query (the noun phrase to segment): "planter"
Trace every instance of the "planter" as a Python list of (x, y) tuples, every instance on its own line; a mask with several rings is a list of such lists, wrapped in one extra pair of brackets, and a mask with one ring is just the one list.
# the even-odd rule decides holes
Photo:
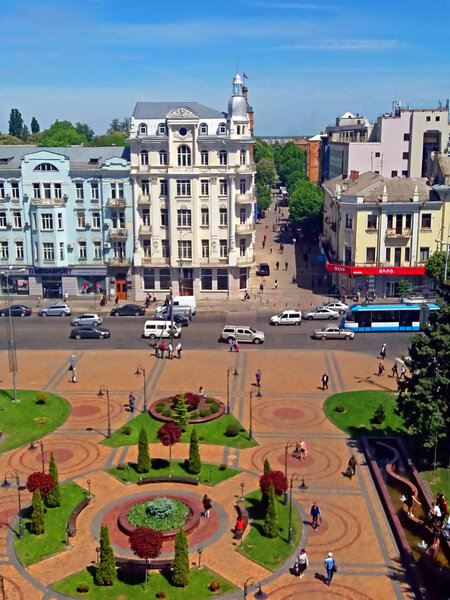
[[(189, 419), (189, 424), (199, 424), (209, 422), (215, 420), (219, 418), (224, 414), (226, 410), (226, 406), (219, 400), (215, 398), (210, 398), (213, 400), (219, 405), (219, 411), (210, 415), (203, 417), (193, 418)], [(167, 397), (165, 398), (161, 398), (155, 401), (150, 405), (148, 409), (151, 416), (156, 420), (162, 422), (173, 422), (173, 417), (167, 417), (156, 411), (157, 406), (162, 403), (168, 403), (171, 397)], [(205, 407), (210, 405), (206, 404), (205, 403)], [(197, 409), (197, 411), (201, 409)]]

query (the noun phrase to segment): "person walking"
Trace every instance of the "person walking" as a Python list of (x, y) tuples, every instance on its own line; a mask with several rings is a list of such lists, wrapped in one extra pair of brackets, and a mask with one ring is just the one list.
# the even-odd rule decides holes
[(204, 516), (207, 518), (209, 518), (211, 507), (212, 509), (212, 502), (210, 498), (209, 498), (207, 494), (204, 494), (202, 501), (204, 510)]
[(66, 290), (64, 293), (64, 301), (67, 302), (69, 298), (68, 292)]
[(172, 359), (173, 357), (173, 348), (172, 343), (169, 343), (167, 349), (167, 357), (168, 359)]
[(311, 508), (310, 514), (312, 519), (312, 523), (311, 523), (314, 530), (317, 531), (318, 526), (319, 526), (318, 522), (319, 516), (321, 521), (322, 521), (320, 508), (319, 507), (316, 502), (314, 502)]
[(400, 375), (400, 379), (405, 379), (406, 375), (406, 370), (405, 366), (402, 366), (401, 369)]
[(397, 362), (396, 364), (395, 362), (391, 370), (392, 374), (392, 377), (395, 377), (397, 380), (399, 377)]
[(263, 294), (264, 289), (264, 285), (261, 283), (259, 287), (261, 295), (262, 294)]
[(275, 264), (276, 268), (277, 271), (279, 268), (279, 262), (278, 260)]
[(386, 356), (386, 347), (387, 347), (385, 343), (383, 343), (381, 348), (380, 351), (380, 358), (384, 360)]
[(322, 376), (322, 380), (321, 378), (322, 384), (322, 390), (328, 390), (328, 386), (329, 378), (328, 374), (325, 372)]
[(288, 268), (288, 261), (285, 261), (285, 269), (287, 272)]
[(272, 255), (273, 251), (273, 246), (270, 246), (270, 252)]
[(277, 279), (275, 279), (274, 284), (275, 289), (277, 292), (278, 286), (279, 284)]
[(256, 384), (259, 388), (261, 384), (262, 373), (260, 369), (259, 368), (255, 375), (256, 380)]
[(297, 558), (298, 571), (298, 575), (301, 579), (304, 575), (305, 570), (308, 568), (309, 564), (308, 557), (304, 548), (303, 548), (299, 554)]
[(378, 376), (382, 376), (385, 370), (384, 364), (380, 361), (379, 365), (378, 366)]
[(166, 348), (166, 346), (163, 340), (160, 345), (160, 356), (163, 360), (164, 359)]
[(176, 347), (177, 354), (177, 358), (180, 359), (181, 359), (182, 346), (181, 342), (179, 342)]
[(301, 438), (297, 444), (297, 451), (299, 460), (302, 461), (307, 457), (307, 447), (306, 442), (302, 439)]
[(128, 398), (128, 404), (129, 410), (131, 414), (134, 414), (135, 408), (135, 397), (133, 393), (131, 391)]
[(337, 572), (336, 562), (332, 555), (332, 552), (329, 552), (327, 557), (324, 562), (324, 566), (326, 570), (327, 574), (327, 583), (330, 587), (334, 572)]
[(352, 454), (348, 462), (348, 475), (350, 479), (354, 476), (356, 472), (356, 468), (357, 462), (355, 457)]
[(114, 306), (117, 307), (119, 306), (119, 300), (117, 296), (116, 295)]
[(70, 358), (69, 370), (72, 371), (74, 370), (75, 366), (75, 354), (72, 354)]

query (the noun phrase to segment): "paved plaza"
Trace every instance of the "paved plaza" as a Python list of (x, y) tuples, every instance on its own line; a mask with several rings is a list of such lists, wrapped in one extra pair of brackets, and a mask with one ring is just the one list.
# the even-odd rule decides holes
[[(13, 550), (13, 535), (6, 525), (14, 519), (17, 511), (16, 489), (1, 489), (0, 504), (0, 573), (4, 575), (7, 600), (46, 600), (62, 598), (46, 586), (95, 562), (100, 522), (124, 499), (168, 490), (191, 496), (197, 503), (206, 492), (213, 500), (212, 518), (189, 538), (191, 563), (197, 564), (197, 547), (203, 547), (202, 562), (240, 588), (249, 576), (264, 582), (263, 588), (271, 600), (286, 600), (298, 597), (367, 600), (412, 598), (394, 542), (364, 459), (346, 435), (329, 422), (322, 411), (322, 404), (329, 394), (353, 390), (394, 389), (394, 380), (386, 375), (380, 378), (376, 377), (377, 357), (343, 351), (271, 351), (252, 348), (233, 354), (223, 349), (212, 351), (184, 351), (182, 360), (157, 360), (147, 351), (78, 351), (77, 356), (78, 383), (70, 383), (67, 352), (19, 351), (18, 389), (43, 389), (61, 395), (72, 404), (72, 412), (67, 421), (44, 440), (46, 461), (52, 451), (58, 464), (60, 481), (71, 480), (86, 488), (89, 479), (94, 498), (77, 520), (77, 536), (71, 539), (71, 549), (25, 568), (18, 563)], [(159, 484), (142, 488), (135, 485), (124, 485), (103, 470), (121, 462), (137, 460), (137, 447), (109, 448), (100, 444), (106, 431), (107, 415), (106, 398), (97, 396), (100, 385), (109, 386), (111, 402), (111, 418), (113, 430), (125, 424), (130, 415), (125, 409), (130, 391), (135, 393), (138, 410), (143, 404), (142, 378), (135, 375), (138, 362), (146, 367), (148, 402), (182, 391), (197, 391), (202, 384), (207, 394), (226, 401), (227, 368), (236, 369), (238, 375), (230, 377), (231, 412), (249, 428), (249, 393), (258, 368), (262, 371), (262, 398), (253, 397), (253, 430), (258, 446), (246, 450), (200, 445), (201, 460), (230, 466), (243, 470), (240, 474), (213, 487)], [(273, 469), (283, 470), (286, 442), (304, 437), (308, 445), (308, 458), (302, 463), (289, 455), (288, 470), (303, 475), (308, 488), (293, 487), (302, 520), (306, 521), (312, 502), (317, 501), (322, 511), (323, 523), (316, 533), (304, 522), (300, 546), (305, 546), (311, 565), (301, 581), (289, 573), (296, 550), (288, 561), (273, 573), (247, 559), (236, 551), (231, 532), (236, 516), (235, 503), (244, 482), (245, 494), (257, 488), (264, 461), (267, 457)], [(40, 452), (29, 452), (25, 446), (0, 455), (0, 474), (15, 469), (23, 480), (40, 466)], [(331, 550), (339, 567), (331, 588), (325, 587), (323, 561)], [(2, 352), (0, 362), (4, 388), (12, 387), (7, 352)], [(351, 481), (343, 476), (351, 452), (356, 452), (358, 463), (356, 476)], [(189, 445), (179, 443), (171, 452), (174, 459), (186, 459)], [(150, 444), (150, 456), (167, 458), (167, 450), (159, 444)], [(129, 549), (121, 548), (120, 536), (111, 535), (117, 554), (130, 555)], [(329, 391), (322, 391), (320, 384), (323, 371), (330, 375)], [(228, 598), (243, 598), (241, 590)], [(31, 499), (25, 490), (22, 498), (27, 502)], [(165, 547), (163, 552), (170, 555), (170, 547)]]

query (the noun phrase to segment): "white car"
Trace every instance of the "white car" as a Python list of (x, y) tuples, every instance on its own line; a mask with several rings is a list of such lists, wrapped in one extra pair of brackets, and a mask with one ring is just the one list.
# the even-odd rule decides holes
[(301, 318), (302, 318), (300, 310), (285, 310), (280, 313), (271, 317), (270, 322), (271, 325), (301, 325)]
[(353, 339), (355, 334), (352, 330), (338, 327), (339, 326), (331, 326), (320, 329), (317, 329), (313, 331), (312, 337), (318, 339), (344, 339), (346, 340)]
[(340, 318), (339, 312), (336, 311), (329, 308), (323, 307), (319, 307), (315, 309), (310, 311), (309, 311), (304, 314), (304, 318), (308, 320), (317, 320), (321, 319), (322, 320), (327, 319), (331, 320)]
[(71, 322), (72, 327), (73, 326), (88, 325), (97, 326), (102, 323), (102, 317), (97, 314), (93, 313), (85, 313), (81, 315), (73, 318)]
[(316, 308), (323, 308), (321, 307), (329, 308), (338, 312), (341, 314), (345, 313), (349, 308), (350, 307), (346, 304), (340, 301), (332, 301), (318, 307)]

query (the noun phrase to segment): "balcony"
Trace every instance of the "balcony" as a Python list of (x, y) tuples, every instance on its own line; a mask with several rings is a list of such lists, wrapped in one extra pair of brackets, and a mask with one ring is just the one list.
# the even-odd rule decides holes
[(254, 256), (253, 254), (250, 256), (246, 256), (248, 255), (242, 256), (238, 256), (237, 259), (237, 264), (240, 265), (251, 265), (254, 261)]
[(126, 207), (127, 203), (125, 198), (108, 198), (107, 202), (107, 206), (110, 207), (118, 207), (122, 208)]
[(139, 227), (139, 233), (140, 235), (151, 234), (152, 232), (152, 227), (150, 224), (146, 225), (147, 224), (141, 224)]
[(120, 239), (127, 238), (128, 236), (128, 232), (126, 229), (120, 228), (114, 228), (109, 231), (109, 237), (113, 239)]
[(412, 234), (412, 230), (411, 229), (407, 229), (405, 228), (404, 230), (398, 231), (394, 229), (387, 229), (386, 232), (386, 238), (395, 239), (406, 238), (410, 238)]
[(32, 201), (32, 205), (39, 206), (64, 206), (67, 201), (66, 197), (62, 198), (33, 198)]
[(238, 223), (240, 222), (236, 223), (236, 233), (245, 234), (252, 234), (255, 230), (255, 225), (252, 223), (247, 223), (249, 222), (243, 223)]
[(138, 197), (138, 205), (144, 204), (148, 204), (151, 202), (151, 198), (150, 195), (148, 195), (140, 194)]
[(235, 200), (237, 204), (252, 204), (253, 202), (253, 197), (252, 193), (248, 192), (243, 194), (237, 192)]
[(129, 266), (131, 263), (131, 259), (127, 258), (123, 256), (115, 256), (111, 257), (107, 257), (106, 262), (108, 265), (115, 266)]

